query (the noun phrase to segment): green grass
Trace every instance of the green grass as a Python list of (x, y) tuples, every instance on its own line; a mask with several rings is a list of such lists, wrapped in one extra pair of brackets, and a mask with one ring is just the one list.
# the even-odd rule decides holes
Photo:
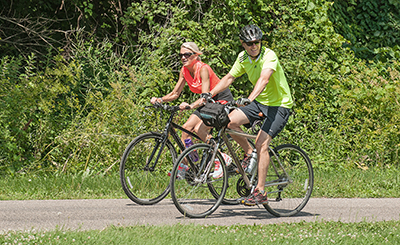
[(32, 231), (28, 232), (10, 231), (0, 236), (0, 244), (269, 244), (272, 242), (274, 244), (398, 244), (400, 241), (400, 221), (390, 221), (370, 223), (366, 222), (352, 223), (330, 222), (319, 221), (315, 222), (288, 223), (264, 225), (243, 225), (223, 226), (189, 225), (155, 226), (109, 227), (103, 230), (79, 231), (72, 231), (59, 229), (52, 231)]
[[(119, 173), (116, 171), (105, 176), (86, 173), (72, 175), (58, 174), (26, 174), (14, 176), (2, 176), (0, 179), (0, 200), (70, 199), (102, 199), (127, 198), (122, 189), (119, 179)], [(359, 169), (323, 171), (315, 170), (314, 190), (311, 197), (348, 198), (371, 198), (400, 197), (400, 181), (399, 168), (392, 168), (382, 169), (373, 169), (363, 170)]]

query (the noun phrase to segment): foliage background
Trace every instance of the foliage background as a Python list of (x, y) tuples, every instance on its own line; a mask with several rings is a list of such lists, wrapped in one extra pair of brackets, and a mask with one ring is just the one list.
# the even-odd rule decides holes
[[(138, 1), (127, 0), (111, 1), (88, 0), (56, 1), (30, 0), (28, 4), (23, 0), (9, 2), (1, 0), (0, 33), (0, 173), (12, 175), (37, 170), (68, 173), (76, 172), (106, 173), (117, 169), (119, 160), (126, 145), (137, 135), (148, 130), (161, 129), (162, 121), (157, 114), (144, 108), (151, 96), (161, 96), (171, 91), (175, 84), (181, 64), (177, 55), (181, 42), (194, 41), (204, 50), (203, 60), (213, 68), (220, 77), (227, 73), (241, 49), (237, 33), (244, 24), (255, 23), (266, 33), (263, 44), (276, 52), (284, 68), (295, 99), (294, 115), (275, 143), (291, 142), (305, 148), (316, 168), (327, 169), (376, 166), (381, 167), (399, 166), (399, 134), (400, 30), (399, 3), (393, 0), (354, 0), (350, 1), (300, 0), (215, 0), (197, 1), (193, 0), (175, 1), (152, 0)], [(235, 81), (231, 88), (235, 97), (247, 96), (252, 89), (245, 76)], [(186, 89), (177, 102), (194, 100), (195, 96)], [(187, 116), (187, 112), (177, 119), (182, 123)]]

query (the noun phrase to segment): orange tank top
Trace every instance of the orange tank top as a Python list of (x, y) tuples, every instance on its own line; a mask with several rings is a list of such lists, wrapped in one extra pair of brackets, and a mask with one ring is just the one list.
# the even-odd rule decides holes
[(210, 66), (198, 60), (194, 66), (195, 70), (194, 78), (191, 76), (189, 71), (186, 67), (182, 67), (182, 69), (181, 70), (187, 83), (189, 86), (190, 90), (194, 93), (201, 94), (202, 92), (202, 83), (200, 75), (200, 71), (203, 66), (205, 66), (208, 70), (209, 74), (210, 86), (210, 91), (218, 84), (220, 80), (213, 71)]

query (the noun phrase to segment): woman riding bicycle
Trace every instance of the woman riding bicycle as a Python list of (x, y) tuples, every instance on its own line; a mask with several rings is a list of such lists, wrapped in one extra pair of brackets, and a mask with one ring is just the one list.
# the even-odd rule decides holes
[[(186, 109), (189, 105), (191, 110), (197, 108), (182, 127), (191, 132), (195, 132), (203, 141), (206, 141), (209, 127), (204, 124), (200, 116), (199, 107), (203, 105), (203, 98), (209, 97), (209, 93), (220, 81), (220, 80), (208, 64), (201, 62), (200, 56), (202, 53), (194, 42), (186, 42), (181, 45), (179, 56), (183, 64), (180, 72), (178, 81), (172, 92), (160, 98), (154, 97), (150, 99), (152, 104), (173, 101), (179, 97), (186, 83), (187, 83), (190, 89), (193, 93), (200, 94), (200, 98), (190, 105), (184, 101), (180, 106), (181, 109)], [(212, 97), (215, 101), (224, 104), (234, 99), (229, 88), (223, 89), (223, 91)], [(221, 177), (223, 170), (218, 167), (218, 172), (216, 168), (214, 177), (217, 178)], [(192, 138), (187, 133), (183, 132), (181, 138), (184, 143), (186, 139)], [(185, 171), (188, 166), (180, 166), (180, 171)], [(226, 158), (226, 162), (231, 163)], [(227, 157), (225, 153), (223, 157)]]
[[(159, 98), (154, 97), (150, 99), (152, 104), (157, 102), (159, 103), (173, 101), (179, 97), (186, 83), (187, 83), (192, 93), (201, 94), (202, 97), (190, 105), (184, 101), (180, 106), (181, 109), (185, 109), (189, 105), (191, 110), (201, 106), (202, 99), (201, 98), (206, 95), (221, 81), (210, 67), (210, 66), (202, 62), (200, 56), (202, 53), (194, 42), (186, 42), (181, 45), (179, 56), (183, 64), (180, 73), (178, 81), (173, 91), (166, 95)], [(208, 132), (208, 127), (201, 121), (199, 110), (197, 109), (193, 113), (182, 127), (189, 131), (194, 132), (205, 142)], [(233, 96), (228, 88), (213, 97), (214, 100), (223, 104), (233, 100)], [(182, 132), (182, 141), (189, 138), (188, 134)]]

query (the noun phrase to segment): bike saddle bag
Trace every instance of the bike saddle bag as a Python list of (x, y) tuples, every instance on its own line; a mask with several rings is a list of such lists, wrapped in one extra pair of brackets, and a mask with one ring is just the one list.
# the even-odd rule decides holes
[(217, 103), (207, 103), (206, 105), (199, 109), (200, 114), (201, 118), (205, 125), (219, 129), (223, 127), (228, 125), (230, 121), (229, 117), (224, 105)]

